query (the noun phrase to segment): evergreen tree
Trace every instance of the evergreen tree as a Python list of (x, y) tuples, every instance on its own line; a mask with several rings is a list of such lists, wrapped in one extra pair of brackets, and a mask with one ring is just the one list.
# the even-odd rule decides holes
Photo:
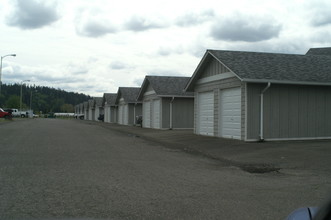
[[(23, 84), (22, 87), (22, 106), (26, 109), (32, 108), (36, 112), (48, 113), (49, 112), (74, 112), (74, 106), (90, 99), (91, 97), (81, 93), (68, 92), (60, 89), (50, 88), (50, 87), (30, 85), (30, 86)], [(20, 98), (21, 84), (3, 84), (0, 97), (0, 108), (19, 108), (20, 104)]]

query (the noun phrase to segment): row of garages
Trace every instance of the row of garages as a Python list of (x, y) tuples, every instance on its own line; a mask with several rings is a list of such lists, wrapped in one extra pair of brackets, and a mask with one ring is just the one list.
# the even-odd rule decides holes
[(228, 138), (250, 141), (269, 140), (327, 139), (331, 137), (331, 48), (312, 48), (304, 55), (213, 50), (208, 49), (191, 77), (150, 76), (146, 76), (141, 87), (120, 87), (117, 93), (105, 93), (103, 97), (94, 99), (76, 106), (76, 113), (84, 114), (86, 120), (97, 120), (98, 114), (104, 114), (104, 122), (117, 123), (125, 125), (137, 125), (136, 116), (142, 116), (142, 126), (146, 128), (165, 129), (171, 129), (192, 128), (196, 134)]
[[(76, 106), (76, 114), (84, 114), (84, 118), (88, 120), (98, 120), (99, 116), (103, 114), (103, 122), (116, 123), (124, 125), (140, 125), (145, 128), (168, 129), (193, 129), (194, 95), (192, 92), (184, 92), (185, 87), (190, 78), (186, 77), (151, 76), (146, 76), (142, 87), (120, 87), (117, 93), (104, 93), (103, 97), (96, 97), (88, 101)], [(137, 119), (143, 118), (142, 123)]]

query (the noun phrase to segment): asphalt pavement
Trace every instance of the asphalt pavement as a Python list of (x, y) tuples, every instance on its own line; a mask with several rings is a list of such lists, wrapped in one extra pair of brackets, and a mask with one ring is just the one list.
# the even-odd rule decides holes
[(158, 130), (88, 121), (52, 119), (14, 119), (12, 122), (0, 122), (0, 219), (82, 218), (101, 219), (275, 219), (284, 219), (293, 209), (305, 206), (317, 206), (330, 196), (331, 176), (331, 141), (270, 142), (262, 143), (246, 143), (239, 141), (193, 135), (191, 130)]

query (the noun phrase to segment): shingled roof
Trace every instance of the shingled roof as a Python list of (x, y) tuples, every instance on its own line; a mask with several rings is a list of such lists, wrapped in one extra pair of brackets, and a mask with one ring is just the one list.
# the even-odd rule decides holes
[[(331, 85), (331, 56), (321, 55), (303, 55), (291, 54), (271, 53), (251, 52), (216, 50), (207, 50), (203, 58), (194, 73), (185, 90), (192, 89), (192, 85), (199, 77), (204, 66), (203, 62), (213, 57), (217, 60), (238, 77), (242, 82), (267, 82), (291, 84), (322, 85)], [(318, 49), (314, 52), (317, 53)]]
[(190, 77), (185, 77), (163, 76), (146, 76), (142, 85), (141, 89), (137, 98), (137, 100), (142, 100), (144, 93), (149, 85), (152, 87), (155, 92), (157, 96), (164, 97), (194, 97), (194, 96), (193, 92), (185, 92), (184, 89), (186, 85), (190, 79)]
[(306, 54), (307, 55), (324, 55), (331, 56), (331, 47), (326, 47), (324, 48), (310, 48)]
[(94, 97), (95, 105), (96, 106), (102, 106), (103, 98), (104, 97)]
[(103, 103), (101, 104), (105, 105), (106, 102), (107, 104), (112, 106), (116, 104), (115, 103), (117, 95), (116, 93), (104, 93), (103, 98)]
[(119, 87), (118, 90), (116, 100), (115, 102), (117, 105), (121, 97), (123, 97), (125, 102), (128, 103), (141, 103), (137, 101), (136, 98), (139, 92), (140, 88), (141, 87)]

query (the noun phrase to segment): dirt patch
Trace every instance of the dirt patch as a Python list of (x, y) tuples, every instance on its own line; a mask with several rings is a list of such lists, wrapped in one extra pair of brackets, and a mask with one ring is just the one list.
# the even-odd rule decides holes
[(281, 168), (277, 167), (272, 166), (274, 165), (268, 164), (247, 164), (245, 165), (238, 165), (238, 167), (244, 171), (248, 172), (249, 173), (254, 173), (261, 174), (275, 172), (279, 172)]

